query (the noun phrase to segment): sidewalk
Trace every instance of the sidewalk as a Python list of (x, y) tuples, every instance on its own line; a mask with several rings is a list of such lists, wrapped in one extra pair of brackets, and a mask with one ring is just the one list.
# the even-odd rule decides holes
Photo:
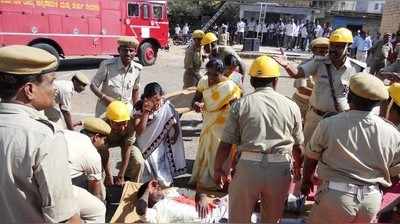
[[(235, 45), (233, 46), (232, 46), (239, 55), (240, 57), (245, 58), (255, 58), (262, 55), (274, 56), (280, 54), (280, 48), (276, 47), (265, 46), (261, 46), (259, 51), (258, 52), (254, 51), (242, 51), (243, 47), (243, 45)], [(295, 49), (294, 51), (285, 51), (288, 58), (288, 59), (293, 60), (303, 60), (307, 59), (311, 57), (311, 53), (306, 51), (303, 51), (299, 49)]]

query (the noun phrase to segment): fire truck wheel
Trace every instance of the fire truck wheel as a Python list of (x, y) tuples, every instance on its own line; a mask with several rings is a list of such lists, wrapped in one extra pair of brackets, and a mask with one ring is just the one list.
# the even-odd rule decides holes
[(142, 65), (147, 66), (152, 65), (155, 63), (156, 59), (156, 49), (154, 49), (151, 43), (147, 42), (146, 42), (142, 44), (139, 49), (139, 59)]
[(33, 44), (32, 47), (38, 48), (46, 51), (50, 53), (56, 57), (58, 62), (59, 62), (60, 58), (60, 57), (57, 50), (52, 46), (48, 44), (44, 43), (39, 43), (37, 44)]

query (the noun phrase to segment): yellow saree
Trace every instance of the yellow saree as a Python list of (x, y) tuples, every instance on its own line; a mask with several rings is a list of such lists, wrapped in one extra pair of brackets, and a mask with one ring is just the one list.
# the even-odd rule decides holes
[(218, 188), (213, 179), (214, 173), (214, 165), (216, 154), (220, 141), (221, 136), (223, 132), (225, 121), (229, 113), (230, 103), (232, 100), (239, 99), (241, 95), (241, 90), (233, 81), (229, 80), (224, 81), (212, 86), (208, 86), (208, 77), (203, 77), (199, 82), (197, 90), (202, 93), (204, 105), (203, 118), (203, 125), (200, 137), (199, 144), (193, 169), (191, 178), (189, 183), (194, 185), (198, 188), (210, 190), (217, 190)]

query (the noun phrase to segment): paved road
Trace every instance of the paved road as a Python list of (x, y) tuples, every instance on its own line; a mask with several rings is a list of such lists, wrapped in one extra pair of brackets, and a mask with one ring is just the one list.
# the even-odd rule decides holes
[[(158, 81), (167, 93), (178, 91), (182, 89), (182, 81), (183, 71), (184, 47), (178, 47), (174, 46), (168, 51), (160, 51), (158, 60), (155, 65), (148, 67), (144, 67), (141, 78), (141, 89), (150, 82)], [(63, 60), (59, 71), (56, 76), (60, 79), (68, 79), (72, 76), (74, 71), (80, 70), (86, 74), (90, 80), (96, 73), (99, 63), (108, 57), (97, 57), (95, 58), (75, 58)], [(182, 117), (186, 158), (190, 160), (194, 159), (201, 127), (196, 121), (201, 121), (201, 115), (193, 113), (188, 113)], [(88, 87), (83, 93), (75, 95), (73, 99), (73, 117), (74, 121), (84, 117), (93, 116), (96, 102), (97, 99)], [(278, 91), (285, 95), (290, 96), (293, 94), (293, 80), (289, 78), (285, 73), (279, 81)], [(112, 157), (113, 164), (120, 160), (119, 150), (113, 150)], [(246, 77), (244, 86), (247, 93), (252, 90), (248, 77)], [(245, 59), (247, 66), (250, 66), (252, 60)]]

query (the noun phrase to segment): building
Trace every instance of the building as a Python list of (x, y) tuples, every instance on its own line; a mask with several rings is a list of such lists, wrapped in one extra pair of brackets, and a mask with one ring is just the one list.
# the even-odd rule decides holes
[(386, 0), (384, 8), (382, 20), (381, 25), (381, 33), (387, 33), (385, 32), (393, 33), (400, 29), (400, 0)]

